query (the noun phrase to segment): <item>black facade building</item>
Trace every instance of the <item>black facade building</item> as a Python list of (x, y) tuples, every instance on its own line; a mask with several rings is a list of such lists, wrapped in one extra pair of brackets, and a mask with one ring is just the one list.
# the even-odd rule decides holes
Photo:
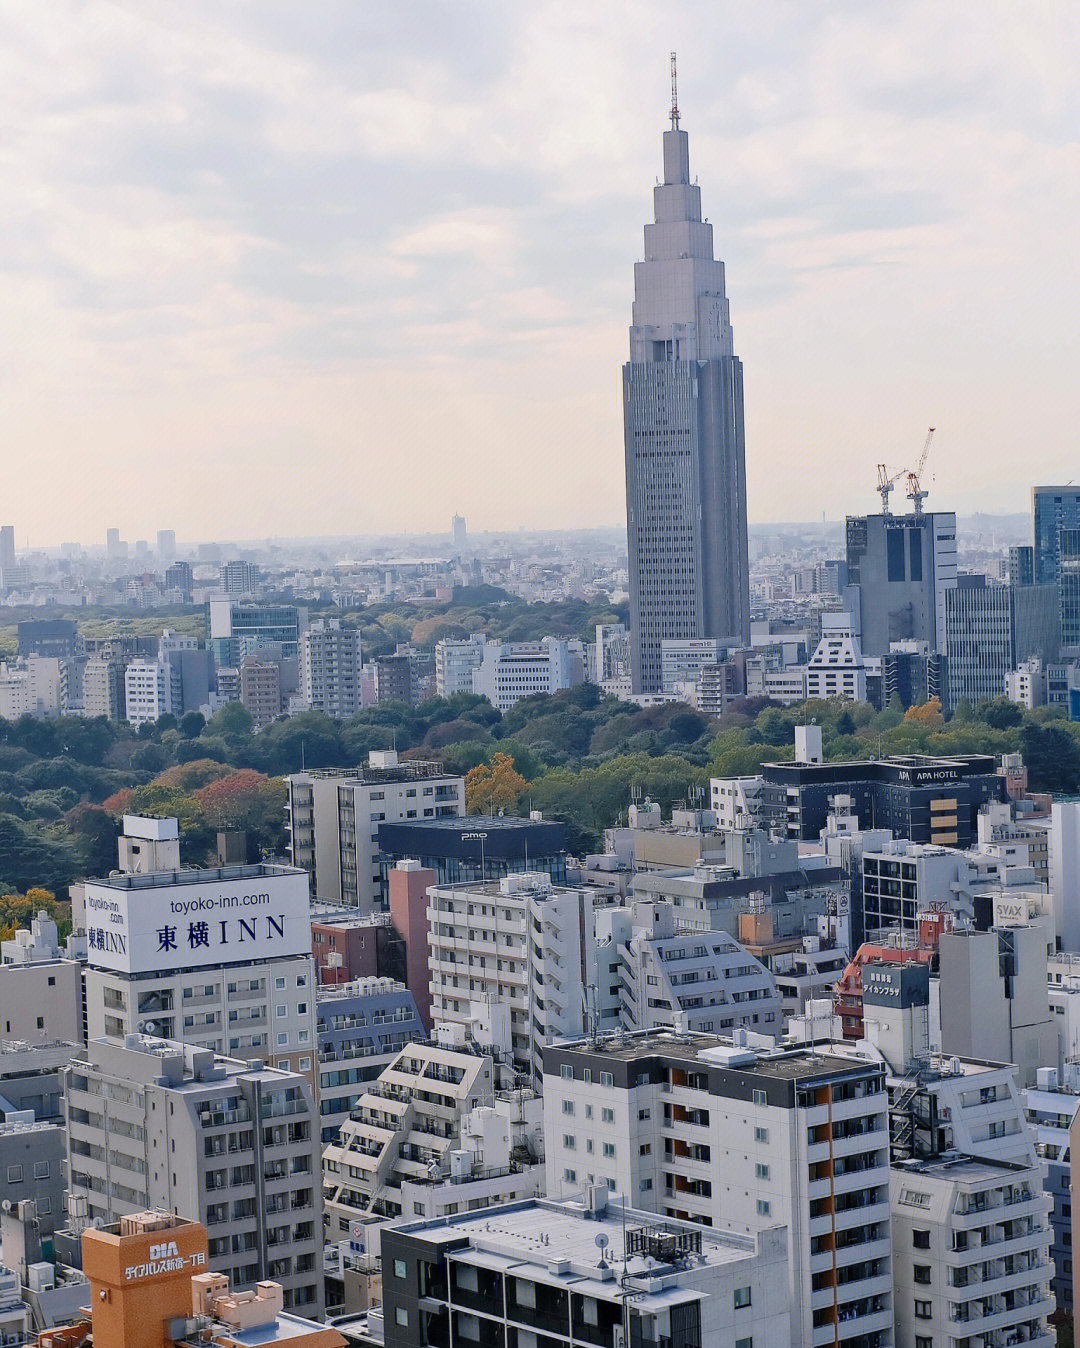
[(958, 755), (945, 758), (914, 754), (875, 761), (814, 764), (775, 763), (762, 765), (764, 788), (762, 792), (766, 821), (774, 831), (799, 840), (816, 840), (824, 828), (832, 797), (845, 794), (853, 798), (855, 813), (862, 828), (890, 828), (895, 836), (919, 842), (966, 848), (976, 842), (978, 810), (991, 801), (1005, 801), (1005, 782), (992, 755)]
[(422, 820), (381, 823), (378, 828), (379, 867), (384, 904), (388, 899), (388, 872), (401, 860), (414, 859), (435, 872), (437, 885), (497, 880), (509, 874), (530, 871), (548, 874), (555, 885), (566, 884), (566, 829), (562, 823), (511, 816), (456, 816)]

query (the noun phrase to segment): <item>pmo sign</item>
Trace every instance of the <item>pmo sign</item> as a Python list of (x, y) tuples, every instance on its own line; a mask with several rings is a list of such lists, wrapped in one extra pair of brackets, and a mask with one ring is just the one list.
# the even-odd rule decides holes
[(242, 880), (216, 881), (209, 877), (192, 884), (169, 883), (135, 887), (89, 882), (85, 890), (88, 962), (93, 967), (125, 973), (163, 973), (310, 952), (310, 931), (307, 876), (302, 872), (279, 874), (258, 874)]

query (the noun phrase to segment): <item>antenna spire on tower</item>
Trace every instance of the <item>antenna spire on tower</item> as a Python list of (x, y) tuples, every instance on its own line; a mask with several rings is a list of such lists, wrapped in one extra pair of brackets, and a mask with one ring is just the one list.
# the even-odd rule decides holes
[(677, 94), (677, 65), (676, 52), (672, 51), (670, 57), (671, 87), (671, 110), (670, 114), (673, 131), (679, 129), (679, 114)]

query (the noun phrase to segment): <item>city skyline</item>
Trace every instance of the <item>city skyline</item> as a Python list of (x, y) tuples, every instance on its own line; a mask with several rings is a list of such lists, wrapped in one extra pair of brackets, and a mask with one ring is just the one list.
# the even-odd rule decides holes
[(682, 47), (681, 99), (729, 283), (746, 370), (748, 512), (751, 523), (871, 510), (875, 462), (907, 466), (929, 423), (940, 427), (930, 466), (930, 508), (1019, 512), (1027, 504), (1033, 448), (1043, 481), (1068, 481), (1077, 402), (1073, 327), (1080, 277), (1067, 243), (1076, 206), (1076, 94), (1067, 69), (1078, 21), (1064, 6), (997, 15), (916, 5), (775, 7), (719, 20), (708, 6), (640, 7), (616, 26), (603, 6), (582, 22), (556, 4), (523, 14), (472, 6), (445, 20), (428, 5), (376, 19), (345, 6), (302, 18), (263, 6), (227, 27), (208, 5), (158, 11), (154, 19), (89, 5), (59, 30), (29, 10), (8, 28), (4, 107), (14, 133), (4, 205), (9, 307), (0, 370), (8, 447), (0, 494), (20, 543), (97, 542), (107, 520), (133, 540), (148, 512), (186, 537), (442, 532), (456, 508), (476, 531), (620, 523), (623, 501), (618, 371), (625, 357), (625, 288), (665, 121), (668, 50)]

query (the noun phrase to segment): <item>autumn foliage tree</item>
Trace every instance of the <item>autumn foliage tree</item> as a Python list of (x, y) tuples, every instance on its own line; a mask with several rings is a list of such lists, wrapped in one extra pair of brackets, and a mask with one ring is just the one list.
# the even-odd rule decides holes
[(498, 810), (511, 811), (516, 808), (521, 797), (530, 784), (516, 769), (514, 758), (504, 753), (498, 752), (493, 755), (490, 764), (482, 763), (471, 769), (465, 776), (466, 807), (469, 813), (492, 813)]
[(940, 698), (934, 695), (926, 704), (910, 707), (907, 711), (904, 718), (907, 723), (933, 729), (942, 729), (945, 724)]

